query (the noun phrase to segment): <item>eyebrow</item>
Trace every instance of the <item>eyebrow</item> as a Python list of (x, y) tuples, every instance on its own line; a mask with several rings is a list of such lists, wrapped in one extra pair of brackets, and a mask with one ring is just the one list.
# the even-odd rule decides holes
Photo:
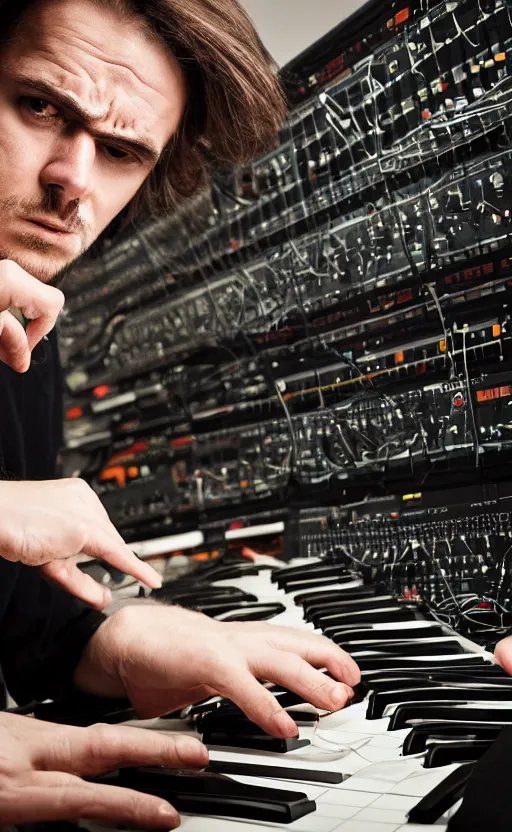
[(156, 146), (144, 140), (130, 138), (114, 133), (95, 130), (89, 126), (92, 119), (91, 114), (77, 103), (74, 98), (59, 89), (54, 87), (51, 83), (15, 72), (9, 72), (10, 80), (30, 88), (31, 90), (48, 98), (71, 113), (87, 126), (92, 136), (103, 140), (107, 139), (118, 145), (135, 152), (154, 165), (159, 160), (161, 152)]

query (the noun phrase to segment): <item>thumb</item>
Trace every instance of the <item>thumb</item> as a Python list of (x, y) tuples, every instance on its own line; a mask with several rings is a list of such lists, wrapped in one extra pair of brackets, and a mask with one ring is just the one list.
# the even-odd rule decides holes
[(112, 598), (111, 591), (103, 587), (90, 576), (81, 571), (72, 558), (51, 561), (38, 568), (49, 580), (58, 585), (63, 589), (93, 607), (100, 610), (111, 604)]
[(23, 327), (19, 321), (8, 311), (0, 312), (0, 359), (18, 373), (25, 373), (30, 367), (31, 356), (27, 336)]

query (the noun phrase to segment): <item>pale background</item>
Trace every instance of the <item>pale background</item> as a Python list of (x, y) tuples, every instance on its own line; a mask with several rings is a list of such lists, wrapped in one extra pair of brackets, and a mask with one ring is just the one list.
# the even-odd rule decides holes
[(252, 17), (267, 47), (279, 65), (283, 65), (364, 4), (364, 0), (241, 0)]

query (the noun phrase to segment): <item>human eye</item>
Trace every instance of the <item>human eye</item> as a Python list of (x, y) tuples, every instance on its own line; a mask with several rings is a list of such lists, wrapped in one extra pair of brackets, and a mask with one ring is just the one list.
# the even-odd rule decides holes
[(23, 109), (39, 120), (44, 121), (48, 121), (57, 117), (60, 117), (60, 112), (56, 107), (46, 100), (36, 97), (25, 96), (20, 99), (20, 103)]
[(108, 159), (113, 162), (122, 162), (126, 163), (133, 162), (137, 161), (133, 155), (128, 151), (123, 148), (117, 146), (111, 145), (104, 145), (103, 150)]

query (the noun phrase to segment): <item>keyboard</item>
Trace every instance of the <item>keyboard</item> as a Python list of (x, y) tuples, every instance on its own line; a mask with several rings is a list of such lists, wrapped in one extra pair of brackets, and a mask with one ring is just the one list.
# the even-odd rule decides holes
[[(299, 741), (275, 741), (243, 717), (236, 707), (217, 697), (169, 718), (129, 722), (149, 730), (194, 732), (202, 736), (210, 751), (210, 766), (197, 787), (201, 801), (182, 793), (174, 781), (167, 792), (162, 771), (129, 772), (127, 785), (164, 791), (182, 814), (182, 828), (188, 832), (207, 832), (214, 825), (225, 832), (259, 832), (270, 828), (309, 832), (414, 832), (446, 829), (453, 807), (440, 805), (422, 807), (420, 801), (465, 770), (464, 762), (481, 757), (504, 724), (512, 723), (512, 710), (507, 707), (512, 681), (493, 661), (491, 654), (423, 612), (418, 604), (399, 601), (380, 587), (364, 585), (362, 579), (344, 566), (300, 559), (285, 566), (272, 557), (258, 556), (255, 562), (205, 563), (193, 578), (185, 576), (155, 592), (154, 596), (200, 610), (221, 620), (259, 620), (325, 634), (351, 653), (363, 672), (358, 701), (338, 713), (319, 713), (286, 690), (271, 688), (298, 721)], [(237, 788), (249, 790), (245, 803), (235, 794)], [(258, 805), (250, 789), (255, 787), (263, 790)], [(409, 812), (414, 820), (419, 811), (420, 824), (408, 822)], [(96, 832), (102, 827), (86, 824), (83, 828)], [(204, 799), (205, 782), (209, 799), (198, 808)], [(229, 795), (229, 782), (235, 790)]]

